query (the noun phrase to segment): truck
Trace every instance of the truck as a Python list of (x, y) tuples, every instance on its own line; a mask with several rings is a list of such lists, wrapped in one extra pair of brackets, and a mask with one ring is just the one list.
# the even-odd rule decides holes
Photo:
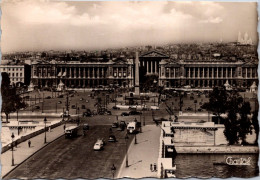
[(135, 122), (129, 122), (127, 126), (127, 133), (133, 134), (137, 132), (137, 128), (136, 124), (138, 123)]
[(65, 127), (64, 133), (65, 131), (65, 138), (68, 138), (77, 137), (79, 128), (78, 126), (70, 126), (66, 128)]

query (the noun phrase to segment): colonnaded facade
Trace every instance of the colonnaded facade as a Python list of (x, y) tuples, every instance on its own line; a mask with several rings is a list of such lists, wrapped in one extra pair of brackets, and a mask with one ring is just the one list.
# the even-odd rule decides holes
[(67, 88), (92, 88), (111, 85), (115, 85), (123, 87), (133, 87), (134, 83), (133, 60), (119, 61), (115, 62), (111, 60), (107, 62), (81, 62), (77, 61), (71, 62), (39, 62), (32, 64), (32, 72), (31, 81), (34, 86), (43, 87), (57, 87), (61, 81)]
[[(139, 56), (139, 65), (138, 69), (144, 72), (146, 76), (155, 75), (158, 77), (157, 81), (158, 85), (167, 88), (180, 88), (187, 85), (193, 88), (211, 88), (215, 86), (222, 86), (228, 82), (231, 86), (238, 87), (250, 87), (254, 82), (258, 85), (258, 77), (257, 72), (258, 62), (252, 61), (248, 62), (244, 62), (240, 60), (229, 62), (230, 61), (214, 60), (203, 61), (195, 60), (179, 60), (171, 59), (168, 55), (155, 51), (151, 51)], [(135, 86), (135, 71), (136, 66), (133, 59), (128, 59), (126, 60), (110, 60), (107, 62), (79, 62), (75, 61), (65, 62), (59, 62), (55, 61), (49, 62), (38, 62), (32, 64), (31, 81), (34, 86), (43, 87), (56, 87), (61, 81), (67, 88), (93, 88), (103, 86), (114, 85), (131, 88)], [(140, 72), (139, 79), (141, 84), (146, 83), (142, 81), (144, 75)]]

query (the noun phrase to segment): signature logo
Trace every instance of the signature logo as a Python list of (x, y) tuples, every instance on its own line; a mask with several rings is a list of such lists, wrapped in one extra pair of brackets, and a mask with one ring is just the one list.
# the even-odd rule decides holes
[(251, 161), (251, 157), (245, 158), (241, 158), (227, 157), (226, 159), (226, 163), (229, 165), (250, 165)]

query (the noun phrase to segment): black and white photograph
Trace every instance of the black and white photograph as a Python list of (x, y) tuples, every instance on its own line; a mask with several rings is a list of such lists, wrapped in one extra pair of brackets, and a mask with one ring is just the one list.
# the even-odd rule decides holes
[(96, 179), (100, 178), (119, 179), (155, 178), (159, 179), (172, 178), (248, 178), (259, 177), (259, 148), (258, 144), (259, 128), (258, 114), (259, 110), (258, 95), (258, 21), (257, 2), (178, 1), (100, 1), (48, 0), (2, 0), (0, 4), (1, 8), (1, 143), (1, 179)]

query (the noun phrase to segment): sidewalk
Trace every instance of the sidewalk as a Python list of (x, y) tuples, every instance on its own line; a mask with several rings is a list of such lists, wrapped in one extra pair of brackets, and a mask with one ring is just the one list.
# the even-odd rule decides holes
[(29, 149), (28, 145), (28, 141), (23, 142), (17, 145), (17, 149), (15, 146), (13, 151), (14, 157), (14, 162), (15, 166), (12, 166), (12, 151), (10, 150), (7, 151), (2, 154), (1, 155), (1, 172), (2, 178), (9, 172), (19, 165), (19, 164), (23, 162), (32, 155), (42, 148), (58, 138), (64, 134), (64, 130), (62, 125), (53, 129), (49, 132), (48, 130), (46, 133), (47, 144), (44, 144), (44, 138), (45, 134), (43, 133), (30, 139), (31, 143), (31, 147)]
[(150, 164), (153, 164), (158, 162), (159, 149), (160, 127), (158, 127), (154, 125), (147, 125), (143, 127), (142, 128), (142, 133), (137, 134), (137, 143), (139, 144), (134, 144), (134, 139), (128, 150), (128, 162), (129, 166), (127, 169), (125, 166), (125, 158), (118, 172), (118, 174), (117, 178), (129, 177), (132, 178), (157, 177), (157, 172), (152, 172), (150, 169)]

